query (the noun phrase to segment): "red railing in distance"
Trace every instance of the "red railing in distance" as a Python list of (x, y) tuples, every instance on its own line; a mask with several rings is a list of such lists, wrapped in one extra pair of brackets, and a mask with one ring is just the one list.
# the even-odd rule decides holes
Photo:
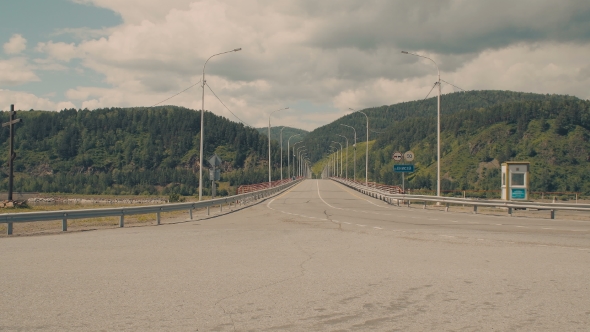
[[(240, 194), (252, 192), (266, 189), (282, 185), (283, 184), (295, 181), (290, 178), (287, 179), (279, 180), (278, 180), (270, 182), (265, 182), (256, 184), (244, 185), (239, 186), (238, 189), (237, 193)], [(296, 180), (300, 179), (302, 177), (297, 177)]]
[[(392, 194), (403, 194), (404, 192), (401, 187), (398, 186), (388, 185), (372, 182), (368, 182), (368, 187), (377, 189)], [(358, 185), (362, 185), (362, 186), (366, 185), (364, 181), (357, 181), (349, 179), (342, 178), (336, 177), (336, 179), (337, 179), (354, 183)]]

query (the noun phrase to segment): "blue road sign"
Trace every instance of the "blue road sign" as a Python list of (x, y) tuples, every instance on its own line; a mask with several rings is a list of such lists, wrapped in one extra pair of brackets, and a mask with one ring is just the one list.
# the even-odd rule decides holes
[(526, 197), (526, 192), (524, 188), (511, 188), (511, 199), (525, 199)]
[(394, 165), (393, 170), (395, 172), (414, 172), (414, 165)]

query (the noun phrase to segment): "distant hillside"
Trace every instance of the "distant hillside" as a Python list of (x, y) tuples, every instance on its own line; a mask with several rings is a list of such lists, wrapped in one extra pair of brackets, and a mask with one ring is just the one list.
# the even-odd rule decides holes
[[(474, 110), (509, 103), (523, 101), (556, 100), (578, 100), (578, 98), (560, 95), (550, 95), (505, 91), (469, 91), (446, 94), (441, 97), (441, 115), (443, 119), (452, 114), (465, 110)], [(414, 101), (385, 106), (363, 109), (369, 118), (370, 140), (377, 138), (379, 134), (391, 125), (408, 118), (427, 118), (436, 117), (437, 111), (437, 102), (435, 97), (425, 100)], [(345, 116), (331, 123), (313, 130), (305, 137), (305, 144), (309, 149), (310, 158), (314, 161), (321, 159), (329, 150), (329, 146), (332, 140), (345, 141), (335, 134), (348, 136), (351, 145), (355, 134), (352, 129), (342, 126), (344, 124), (352, 126), (356, 129), (357, 141), (366, 141), (366, 119), (363, 114), (356, 112)]]
[[(549, 95), (536, 95), (536, 99), (512, 100), (490, 106), (455, 111), (442, 117), (441, 126), (441, 190), (498, 190), (500, 185), (499, 165), (506, 160), (531, 162), (530, 186), (533, 191), (554, 192), (580, 192), (590, 196), (590, 102), (567, 96)], [(394, 152), (412, 150), (415, 155), (416, 172), (406, 176), (406, 186), (412, 188), (436, 189), (436, 117), (408, 116), (404, 119), (393, 123), (371, 142), (369, 161), (369, 180), (390, 184), (401, 184), (401, 174), (392, 172), (394, 162), (391, 157)], [(357, 178), (364, 177), (365, 167), (364, 144), (361, 151), (357, 151)], [(447, 110), (450, 104), (447, 97)]]
[[(291, 136), (299, 134), (299, 136), (292, 137), (290, 143), (292, 144), (296, 142), (301, 141), (309, 132), (304, 130), (290, 127), (284, 127), (282, 132), (283, 138), (283, 145), (285, 150), (287, 147), (287, 141)], [(271, 139), (279, 141), (280, 137), (281, 126), (277, 126), (275, 127), (271, 127)], [(268, 127), (264, 127), (255, 129), (259, 131), (258, 132), (268, 137)]]
[[(15, 191), (80, 193), (89, 194), (161, 194), (176, 193), (191, 195), (196, 193), (198, 185), (200, 127), (200, 113), (186, 108), (169, 106), (151, 108), (114, 108), (89, 111), (72, 109), (59, 112), (31, 111), (17, 111), (17, 117), (23, 119), (23, 123), (16, 125), (15, 147), (17, 155), (15, 162)], [(216, 152), (223, 161), (222, 181), (229, 182), (232, 186), (267, 181), (268, 139), (256, 130), (205, 111), (205, 133), (204, 156), (207, 161)], [(7, 180), (8, 128), (0, 128), (0, 162), (2, 166), (0, 174), (0, 190), (7, 190)], [(273, 140), (272, 156), (273, 164), (278, 164), (280, 157), (279, 145)], [(210, 186), (207, 170), (204, 174), (204, 188)], [(0, 121), (7, 122), (8, 112), (0, 112)], [(203, 166), (210, 167), (206, 161)]]

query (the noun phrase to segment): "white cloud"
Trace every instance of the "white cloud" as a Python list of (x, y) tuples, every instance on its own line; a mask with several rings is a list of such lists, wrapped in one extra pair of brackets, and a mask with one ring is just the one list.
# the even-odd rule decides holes
[(14, 104), (16, 110), (30, 110), (28, 109), (58, 111), (63, 109), (76, 108), (74, 104), (68, 101), (54, 102), (46, 98), (39, 97), (27, 92), (6, 90), (0, 89), (0, 103), (2, 110), (7, 111), (10, 109), (9, 105)]
[(10, 55), (14, 54), (18, 54), (25, 50), (26, 48), (26, 39), (21, 36), (23, 35), (17, 34), (16, 34), (11, 37), (9, 41), (3, 45), (3, 48), (5, 53)]
[(34, 68), (39, 70), (54, 71), (63, 71), (68, 69), (66, 66), (51, 59), (39, 59), (39, 58), (33, 60), (34, 64)]
[(186, 10), (191, 3), (196, 1), (194, 0), (168, 0), (164, 1), (158, 0), (128, 0), (124, 1), (118, 0), (72, 0), (73, 2), (83, 4), (91, 4), (100, 7), (110, 9), (121, 15), (125, 22), (135, 24), (139, 23), (145, 20), (154, 22), (160, 20), (173, 9), (182, 10)]
[(21, 57), (4, 60), (0, 59), (0, 86), (13, 86), (23, 84), (29, 82), (36, 81), (40, 80), (38, 76), (34, 73), (31, 67), (26, 59)]
[[(585, 23), (585, 13), (590, 13), (590, 2), (573, 0), (560, 2), (526, 0), (517, 4), (503, 0), (492, 5), (484, 1), (445, 0), (435, 3), (424, 1), (342, 0), (336, 1), (173, 0), (73, 0), (111, 9), (124, 18), (123, 25), (107, 29), (106, 35), (88, 36), (81, 43), (42, 42), (36, 48), (48, 56), (45, 68), (59, 69), (54, 63), (80, 59), (85, 72), (97, 72), (110, 87), (97, 88), (87, 84), (69, 89), (65, 95), (82, 107), (151, 106), (200, 80), (203, 63), (212, 54), (241, 47), (243, 51), (214, 57), (207, 65), (207, 82), (228, 107), (246, 122), (256, 126), (265, 125), (269, 111), (307, 101), (316, 106), (282, 114), (276, 119), (308, 130), (345, 114), (348, 107), (363, 108), (424, 98), (436, 79), (436, 68), (426, 60), (400, 54), (400, 50), (405, 49), (431, 56), (440, 65), (442, 78), (466, 89), (492, 89), (569, 94), (589, 99), (590, 67), (586, 62), (590, 54), (589, 25)], [(195, 87), (165, 103), (200, 109), (201, 90)], [(234, 120), (232, 115), (206, 89), (206, 109)], [(453, 91), (447, 85), (445, 92)]]
[(36, 50), (39, 52), (46, 53), (50, 58), (62, 61), (69, 61), (74, 58), (83, 56), (80, 49), (73, 43), (68, 44), (62, 42), (54, 43), (51, 41), (44, 43), (42, 42), (37, 44)]

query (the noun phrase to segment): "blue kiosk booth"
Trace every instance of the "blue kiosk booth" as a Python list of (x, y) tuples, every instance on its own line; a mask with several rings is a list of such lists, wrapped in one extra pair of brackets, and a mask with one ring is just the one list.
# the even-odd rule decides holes
[(530, 162), (523, 162), (509, 161), (511, 162), (506, 162), (501, 165), (502, 176), (501, 197), (502, 200), (528, 200), (529, 184), (529, 176)]

